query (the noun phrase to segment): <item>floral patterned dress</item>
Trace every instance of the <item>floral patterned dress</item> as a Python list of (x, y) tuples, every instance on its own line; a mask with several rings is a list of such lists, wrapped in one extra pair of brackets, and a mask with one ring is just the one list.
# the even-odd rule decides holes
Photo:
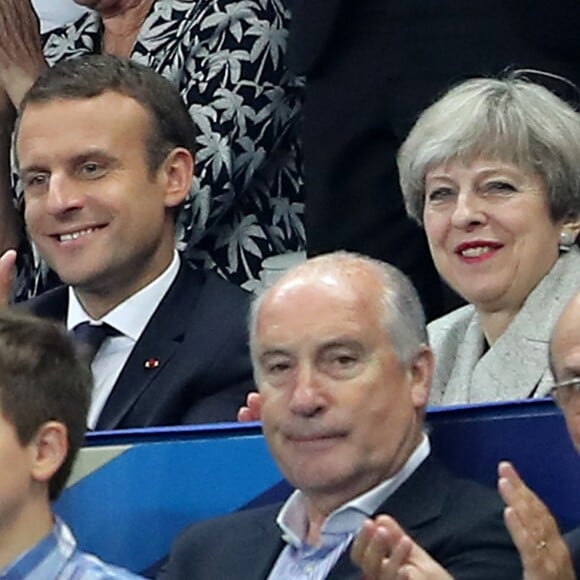
[[(177, 85), (197, 127), (196, 180), (178, 221), (177, 246), (196, 265), (212, 269), (250, 291), (255, 289), (262, 260), (271, 255), (305, 248), (300, 144), (297, 133), (302, 101), (302, 81), (289, 72), (284, 63), (289, 15), (281, 0), (156, 0), (138, 35), (131, 58), (157, 71)], [(62, 60), (99, 52), (101, 44), (101, 22), (98, 13), (90, 12), (67, 26), (53, 30), (43, 38), (45, 56), (50, 66)], [(46, 267), (36, 258), (28, 272), (20, 276), (20, 296), (36, 294), (46, 287)]]

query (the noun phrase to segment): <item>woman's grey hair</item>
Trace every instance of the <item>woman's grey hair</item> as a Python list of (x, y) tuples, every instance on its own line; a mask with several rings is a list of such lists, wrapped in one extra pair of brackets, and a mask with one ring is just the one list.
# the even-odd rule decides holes
[(412, 364), (423, 346), (428, 346), (428, 339), (425, 314), (418, 294), (410, 280), (394, 266), (359, 254), (343, 251), (338, 251), (310, 259), (306, 262), (292, 269), (272, 288), (255, 298), (250, 308), (249, 325), (250, 347), (254, 371), (258, 368), (256, 343), (257, 321), (261, 305), (270, 292), (280, 283), (308, 270), (314, 271), (322, 276), (325, 272), (340, 273), (355, 269), (359, 271), (361, 265), (372, 268), (377, 273), (382, 289), (381, 297), (382, 319), (383, 325), (398, 359), (405, 367)]
[(502, 79), (479, 78), (466, 81), (453, 88), (422, 113), (398, 152), (397, 159), (400, 182), (408, 214), (422, 225), (425, 200), (425, 176), (430, 169), (450, 161), (470, 162), (478, 158), (509, 162), (523, 169), (541, 175), (547, 187), (548, 205), (551, 219), (555, 222), (565, 218), (576, 219), (580, 214), (580, 114), (569, 105), (545, 88), (515, 75)]

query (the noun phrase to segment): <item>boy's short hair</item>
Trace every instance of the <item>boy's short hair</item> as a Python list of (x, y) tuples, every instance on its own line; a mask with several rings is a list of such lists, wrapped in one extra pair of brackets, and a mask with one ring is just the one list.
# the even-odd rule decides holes
[(91, 370), (75, 348), (74, 344), (62, 326), (55, 322), (39, 318), (20, 310), (4, 308), (0, 310), (0, 411), (6, 420), (13, 425), (20, 443), (27, 446), (44, 423), (54, 420), (61, 423), (67, 428), (68, 451), (64, 461), (49, 483), (49, 496), (51, 500), (56, 499), (64, 487), (79, 449), (83, 444), (92, 386)]

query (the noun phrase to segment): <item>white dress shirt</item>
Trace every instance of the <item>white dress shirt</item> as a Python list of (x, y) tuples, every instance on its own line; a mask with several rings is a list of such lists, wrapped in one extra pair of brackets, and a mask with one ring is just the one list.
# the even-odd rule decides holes
[(430, 444), (427, 436), (423, 435), (422, 440), (403, 466), (394, 476), (335, 510), (326, 519), (322, 527), (320, 545), (314, 546), (307, 543), (308, 523), (303, 493), (297, 490), (287, 500), (280, 511), (276, 521), (282, 532), (282, 537), (287, 544), (281, 552), (269, 575), (267, 580), (324, 580), (360, 530), (365, 520), (373, 515), (376, 511), (417, 469), (430, 453)]
[(134, 347), (155, 311), (177, 276), (180, 264), (179, 254), (175, 252), (171, 264), (159, 277), (121, 303), (99, 320), (94, 320), (86, 313), (78, 299), (73, 288), (69, 286), (69, 299), (66, 325), (69, 331), (79, 324), (86, 321), (93, 323), (107, 323), (121, 334), (106, 338), (95, 356), (91, 365), (94, 383), (87, 424), (90, 429), (94, 428), (109, 396)]

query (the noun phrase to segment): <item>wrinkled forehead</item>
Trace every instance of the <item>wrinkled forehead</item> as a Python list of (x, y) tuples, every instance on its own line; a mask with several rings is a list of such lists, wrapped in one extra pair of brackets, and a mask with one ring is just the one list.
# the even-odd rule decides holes
[(261, 348), (278, 341), (298, 345), (306, 341), (332, 341), (333, 337), (358, 336), (375, 330), (382, 321), (382, 306), (378, 292), (362, 278), (351, 278), (350, 274), (332, 275), (323, 273), (317, 276), (292, 276), (276, 286), (264, 297), (258, 313), (256, 333), (257, 341)]

